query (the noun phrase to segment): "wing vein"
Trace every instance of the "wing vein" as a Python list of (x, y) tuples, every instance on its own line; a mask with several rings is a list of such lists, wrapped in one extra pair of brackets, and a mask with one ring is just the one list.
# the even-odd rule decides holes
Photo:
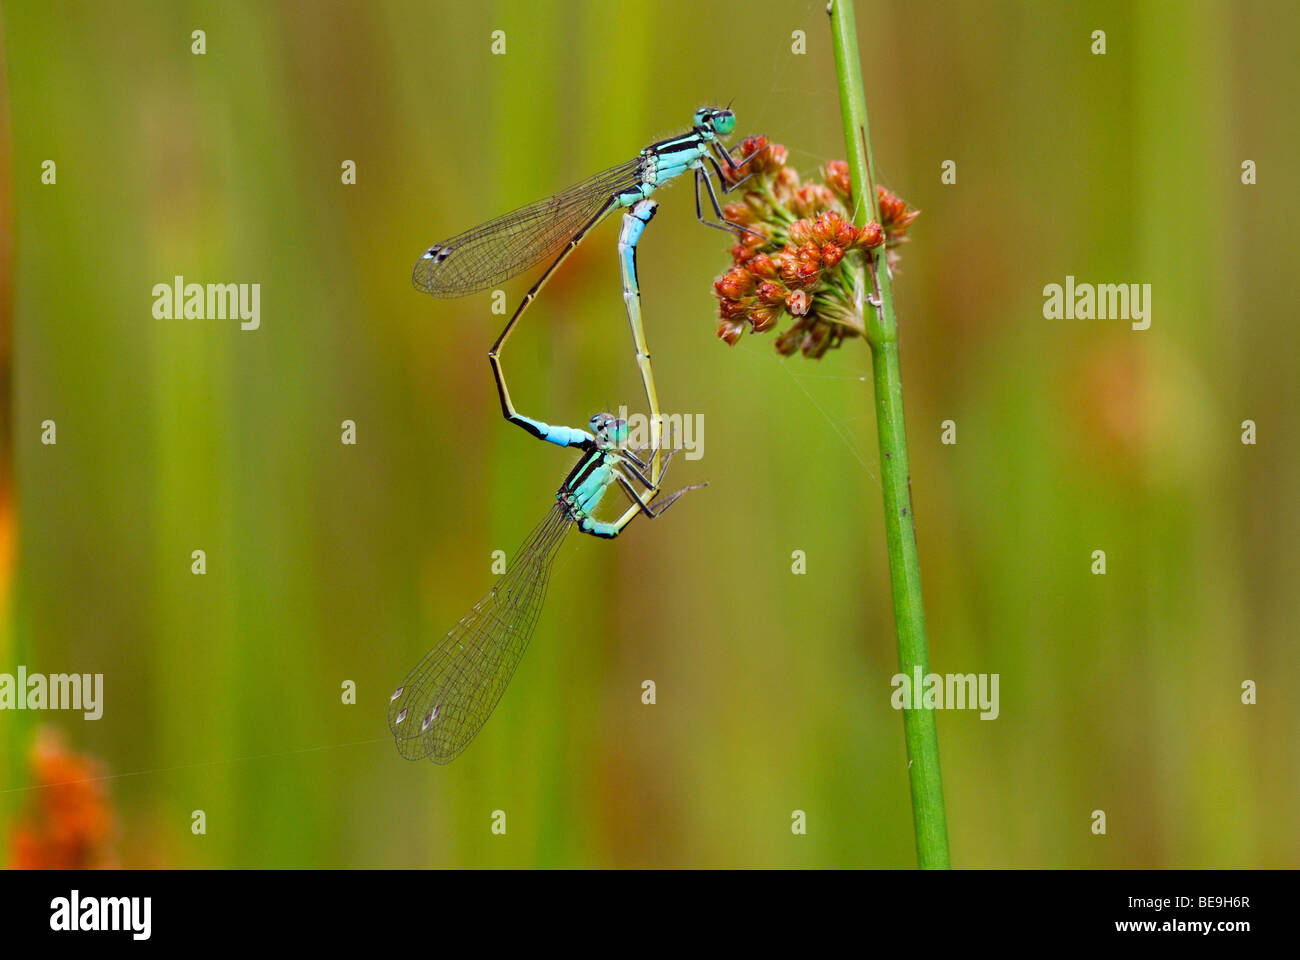
[(554, 256), (612, 196), (639, 185), (643, 161), (641, 155), (587, 178), (563, 191), (500, 216), (432, 246), (415, 264), (411, 280), (417, 289), (441, 298), (461, 297), (497, 285)]
[(528, 646), (544, 602), (553, 560), (572, 522), (562, 505), (557, 502), (520, 547), (495, 586), (412, 668), (388, 706), (389, 725), (401, 755), (410, 759), (430, 758), (438, 763), (449, 763), (467, 746), (494, 710)]

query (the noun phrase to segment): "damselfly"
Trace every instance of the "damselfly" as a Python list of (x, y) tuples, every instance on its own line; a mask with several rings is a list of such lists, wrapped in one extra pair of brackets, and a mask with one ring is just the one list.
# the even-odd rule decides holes
[[(544, 601), (553, 561), (570, 527), (576, 525), (581, 532), (608, 540), (618, 536), (637, 511), (653, 518), (663, 514), (683, 493), (706, 484), (687, 486), (653, 506), (633, 485), (633, 479), (648, 490), (655, 489), (645, 472), (648, 464), (623, 446), (629, 433), (626, 421), (602, 412), (589, 421), (593, 432), (567, 427), (552, 428), (556, 441), (579, 449), (584, 454), (557, 492), (554, 505), (507, 564), (507, 573), (415, 667), (391, 696), (387, 718), (400, 754), (410, 760), (428, 757), (438, 764), (450, 762), (465, 749), (496, 707), (529, 642)], [(631, 500), (634, 511), (614, 522), (598, 521), (592, 513), (613, 485), (621, 487)], [(665, 470), (673, 451), (664, 460)]]
[[(707, 225), (727, 231), (753, 232), (726, 219), (705, 165), (713, 169), (725, 194), (744, 182), (727, 183), (721, 164), (734, 174), (749, 158), (736, 162), (720, 139), (734, 132), (736, 118), (730, 109), (702, 108), (695, 113), (691, 131), (644, 147), (636, 157), (595, 175), (551, 197), (532, 203), (430, 247), (418, 260), (411, 275), (415, 288), (441, 298), (462, 297), (494, 286), (550, 258), (550, 264), (526, 294), (489, 352), (504, 417), (540, 439), (550, 440), (547, 424), (520, 414), (512, 403), (499, 356), (515, 325), (553, 273), (595, 226), (616, 209), (632, 208), (620, 237), (620, 259), (623, 269), (624, 294), (650, 415), (652, 456), (649, 471), (657, 487), (659, 476), (658, 435), (660, 413), (639, 309), (633, 310), (632, 297), (640, 297), (635, 267), (635, 245), (655, 209), (642, 203), (659, 187), (687, 171), (694, 171), (697, 218)], [(700, 186), (705, 187), (718, 223), (704, 218)], [(628, 218), (640, 219), (640, 225), (630, 224)]]

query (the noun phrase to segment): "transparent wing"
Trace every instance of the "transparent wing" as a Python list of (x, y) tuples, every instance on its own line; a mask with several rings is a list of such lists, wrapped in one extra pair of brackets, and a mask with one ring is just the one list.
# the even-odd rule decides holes
[(617, 193), (637, 186), (643, 160), (639, 156), (588, 178), (560, 193), (507, 213), (429, 248), (416, 263), (411, 279), (416, 288), (439, 298), (460, 297), (494, 286), (554, 256)]
[(447, 635), (417, 664), (390, 698), (388, 722), (400, 754), (410, 760), (428, 757), (438, 764), (448, 763), (463, 751), (484, 724), (499, 701), (527, 647), (544, 603), (552, 562), (572, 522), (558, 501), (524, 542), (497, 583)]

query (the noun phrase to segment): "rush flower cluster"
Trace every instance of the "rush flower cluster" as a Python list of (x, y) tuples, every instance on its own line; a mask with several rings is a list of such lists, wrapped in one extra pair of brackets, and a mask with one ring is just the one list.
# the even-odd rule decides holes
[(731, 251), (732, 267), (713, 284), (719, 303), (718, 337), (734, 346), (747, 328), (758, 334), (791, 320), (790, 325), (776, 337), (776, 348), (783, 356), (799, 352), (816, 359), (848, 337), (860, 336), (865, 328), (858, 290), (870, 289), (861, 258), (847, 258), (849, 252), (886, 246), (891, 270), (896, 262), (895, 246), (905, 240), (905, 231), (920, 213), (883, 187), (878, 190), (879, 218), (859, 228), (852, 223), (852, 192), (848, 165), (835, 160), (821, 170), (821, 182), (802, 182), (797, 172), (787, 165), (787, 149), (760, 136), (744, 140), (739, 155), (750, 158), (734, 172), (724, 172), (730, 186), (744, 180), (742, 201), (724, 207), (725, 218), (754, 232), (743, 234)]

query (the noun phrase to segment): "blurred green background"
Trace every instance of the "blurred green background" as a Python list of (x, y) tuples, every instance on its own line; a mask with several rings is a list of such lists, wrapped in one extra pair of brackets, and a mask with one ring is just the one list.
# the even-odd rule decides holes
[[(696, 106), (733, 100), (741, 134), (767, 132), (808, 175), (843, 151), (824, 3), (714, 3), (4, 3), (6, 248), (0, 358), (10, 365), (0, 519), (0, 670), (104, 673), (105, 715), (0, 713), (0, 824), (6, 837), (36, 801), (25, 757), (42, 722), (100, 769), (114, 822), (110, 859), (127, 866), (257, 867), (508, 866), (911, 866), (915, 863), (901, 719), (888, 705), (895, 658), (867, 347), (851, 342), (818, 363), (776, 357), (772, 334), (718, 342), (710, 283), (728, 264), (726, 237), (697, 225), (688, 183), (666, 189), (640, 255), (646, 322), (665, 410), (704, 415), (704, 459), (675, 462), (670, 482), (711, 481), (660, 522), (636, 522), (612, 545), (572, 534), (560, 554), (540, 629), (501, 706), (469, 750), (448, 768), (399, 760), (384, 723), (387, 696), (410, 667), (492, 584), (491, 551), (512, 552), (542, 514), (573, 457), (503, 424), (484, 354), (502, 324), (487, 295), (437, 302), (411, 289), (410, 266), (427, 245), (630, 156), (649, 141), (685, 129)], [(896, 287), (933, 670), (1000, 674), (1001, 717), (941, 712), (939, 726), (954, 865), (1006, 867), (1300, 866), (1297, 676), (1297, 298), (1298, 8), (1277, 3), (912, 3), (857, 5), (880, 179), (921, 210)], [(578, 251), (525, 319), (506, 360), (523, 411), (564, 423), (639, 397), (609, 222)], [(1044, 320), (1042, 286), (1077, 280), (1153, 284), (1152, 328), (1135, 333), (1124, 320)], [(242, 333), (236, 321), (153, 319), (153, 284), (186, 281), (261, 283), (261, 329)], [(1259, 683), (1258, 705), (1240, 704), (1242, 681)], [(807, 811), (808, 835), (791, 834), (791, 811)], [(190, 574), (192, 550), (207, 551), (207, 575)], [(358, 444), (340, 444), (342, 420), (356, 420)], [(945, 419), (957, 421), (958, 444), (939, 443)], [(57, 421), (57, 445), (41, 445), (44, 419)], [(1107, 812), (1107, 836), (1089, 832), (1095, 809)], [(1090, 54), (1093, 30), (1106, 30), (1107, 54)], [(1107, 551), (1107, 575), (1090, 574), (1095, 549)], [(1246, 418), (1258, 424), (1258, 445), (1240, 443)], [(191, 834), (191, 811), (206, 811), (207, 834)], [(942, 161), (957, 162), (957, 184), (940, 183)], [(791, 574), (792, 551), (806, 551), (807, 575)], [(658, 704), (640, 703), (644, 680), (657, 682)], [(57, 162), (57, 185), (41, 185), (44, 160)], [(1258, 164), (1258, 184), (1240, 183), (1245, 159)], [(507, 835), (489, 831), (494, 810), (506, 811)], [(505, 31), (506, 55), (490, 54), (492, 31)], [(194, 29), (206, 31), (206, 55), (190, 53)], [(530, 279), (507, 285), (512, 309)]]

